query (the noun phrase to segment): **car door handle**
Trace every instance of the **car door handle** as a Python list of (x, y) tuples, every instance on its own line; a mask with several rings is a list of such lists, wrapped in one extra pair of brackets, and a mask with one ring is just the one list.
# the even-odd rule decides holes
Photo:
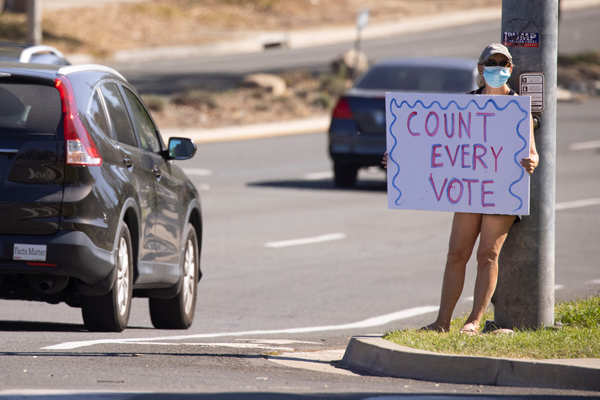
[(123, 160), (124, 165), (128, 168), (130, 168), (133, 164), (131, 158), (127, 156), (124, 156), (122, 162)]
[(160, 178), (161, 176), (161, 172), (158, 166), (153, 166), (152, 171), (154, 174), (156, 178)]

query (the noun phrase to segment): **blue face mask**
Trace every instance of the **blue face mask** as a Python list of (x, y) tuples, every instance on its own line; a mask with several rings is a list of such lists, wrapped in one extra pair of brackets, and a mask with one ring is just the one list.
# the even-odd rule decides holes
[(484, 78), (487, 84), (492, 87), (497, 88), (504, 86), (508, 80), (511, 74), (510, 68), (498, 66), (490, 66), (492, 67), (485, 66), (483, 73)]

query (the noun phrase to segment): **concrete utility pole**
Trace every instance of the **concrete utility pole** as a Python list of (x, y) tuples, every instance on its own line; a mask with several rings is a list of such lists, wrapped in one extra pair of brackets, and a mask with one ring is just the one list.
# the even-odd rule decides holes
[(496, 323), (503, 327), (536, 328), (554, 325), (555, 249), (555, 193), (556, 171), (556, 95), (558, 28), (558, 0), (502, 0), (502, 41), (509, 47), (515, 64), (511, 80), (512, 88), (521, 89), (521, 95), (532, 95), (532, 111), (540, 126), (535, 129), (535, 137), (540, 163), (531, 180), (531, 215), (513, 226), (501, 255), (499, 271), (499, 281), (494, 300)]
[(42, 40), (42, 6), (41, 1), (37, 0), (27, 0), (27, 23), (28, 25), (27, 42), (33, 45), (37, 45), (41, 44)]

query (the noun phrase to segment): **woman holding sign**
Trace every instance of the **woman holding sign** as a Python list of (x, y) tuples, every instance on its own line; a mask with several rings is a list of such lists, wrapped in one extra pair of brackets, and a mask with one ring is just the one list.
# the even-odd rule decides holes
[[(449, 330), (452, 314), (463, 289), (467, 262), (471, 256), (476, 240), (479, 235), (479, 246), (477, 250), (477, 273), (475, 285), (473, 309), (460, 332), (466, 334), (478, 334), (480, 322), (495, 290), (497, 282), (499, 255), (511, 226), (520, 217), (513, 215), (483, 214), (455, 212), (453, 220), (446, 265), (444, 274), (439, 312), (436, 321), (422, 329), (444, 332)], [(513, 68), (512, 57), (508, 49), (503, 44), (493, 43), (484, 49), (478, 61), (478, 70), (480, 75), (481, 87), (470, 94), (501, 95), (516, 95), (507, 83)], [(533, 124), (531, 121), (529, 157), (522, 159), (520, 163), (529, 174), (533, 173), (539, 161), (533, 135)]]

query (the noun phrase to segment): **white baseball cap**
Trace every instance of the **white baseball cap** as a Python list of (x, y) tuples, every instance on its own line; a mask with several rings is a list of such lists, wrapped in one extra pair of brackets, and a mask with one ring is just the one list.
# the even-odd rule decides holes
[(481, 64), (485, 63), (489, 57), (495, 54), (501, 54), (505, 56), (508, 60), (512, 62), (512, 56), (509, 51), (507, 47), (500, 43), (492, 43), (484, 48), (479, 58), (478, 63)]

